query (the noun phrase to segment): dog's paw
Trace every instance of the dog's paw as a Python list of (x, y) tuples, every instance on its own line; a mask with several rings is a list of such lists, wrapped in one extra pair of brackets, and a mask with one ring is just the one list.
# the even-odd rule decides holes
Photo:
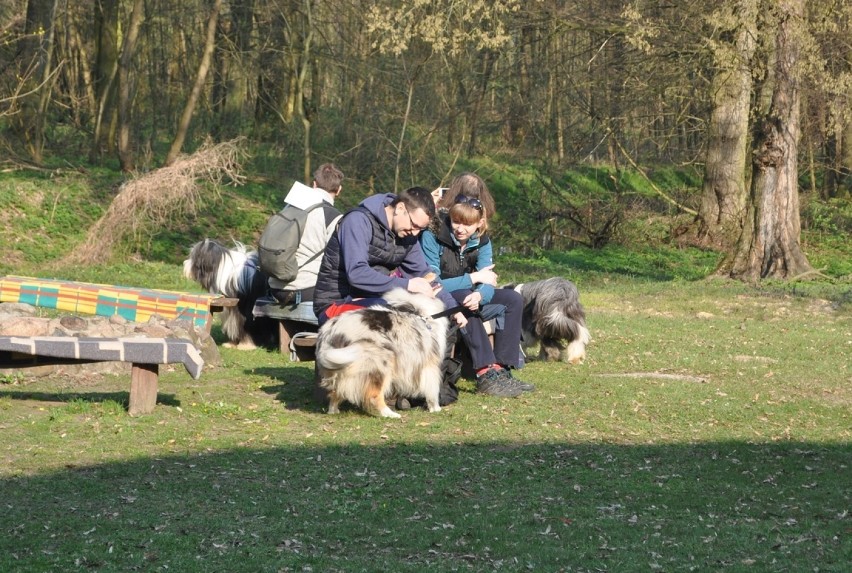
[(401, 418), (401, 415), (391, 409), (386, 405), (380, 412), (381, 417), (392, 418)]
[(329, 405), (327, 412), (329, 414), (339, 414), (340, 411), (338, 406), (336, 405)]
[(441, 407), (440, 405), (436, 405), (434, 406), (430, 406), (429, 408), (429, 412), (432, 413), (440, 412), (441, 411)]
[(237, 349), (242, 350), (253, 350), (257, 349), (257, 345), (250, 339), (246, 339), (241, 341), (236, 347)]

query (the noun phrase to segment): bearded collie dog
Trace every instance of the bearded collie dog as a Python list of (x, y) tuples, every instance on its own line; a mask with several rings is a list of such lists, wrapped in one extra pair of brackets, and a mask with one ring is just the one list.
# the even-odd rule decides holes
[(396, 288), (382, 297), (388, 304), (346, 312), (331, 319), (320, 328), (316, 348), (316, 362), (319, 386), (328, 392), (328, 414), (338, 414), (340, 404), (345, 400), (373, 415), (394, 418), (401, 417), (385, 403), (388, 397), (424, 398), (430, 412), (440, 412), (439, 398), (442, 376), (441, 366), (445, 352), (449, 322), (446, 317), (432, 318), (445, 309), (443, 303), (438, 299)]
[(585, 323), (585, 312), (579, 301), (579, 294), (575, 285), (570, 281), (560, 277), (554, 277), (548, 279), (507, 286), (521, 294), (524, 304), (522, 318), (522, 347), (528, 348), (540, 345), (539, 359), (551, 361), (563, 361), (574, 364), (582, 363), (586, 355), (586, 346), (592, 340)]
[(253, 349), (258, 346), (273, 344), (277, 327), (271, 319), (253, 317), (252, 312), (257, 299), (268, 294), (267, 276), (259, 270), (257, 253), (248, 249), (244, 244), (235, 241), (235, 247), (230, 249), (212, 239), (205, 239), (192, 246), (189, 256), (183, 263), (183, 273), (186, 278), (196, 281), (208, 292), (239, 300), (237, 307), (225, 307), (222, 313), (222, 332), (228, 340), (223, 346), (244, 349)]

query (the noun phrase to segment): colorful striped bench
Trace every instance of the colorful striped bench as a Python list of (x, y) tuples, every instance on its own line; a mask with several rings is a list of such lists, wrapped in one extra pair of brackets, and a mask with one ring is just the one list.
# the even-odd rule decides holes
[(155, 314), (168, 319), (185, 319), (205, 328), (209, 333), (213, 313), (221, 311), (225, 306), (236, 306), (237, 299), (208, 294), (191, 294), (182, 292), (60, 280), (17, 276), (0, 276), (0, 302), (20, 302), (34, 306), (107, 317), (117, 315), (133, 322), (146, 322)]

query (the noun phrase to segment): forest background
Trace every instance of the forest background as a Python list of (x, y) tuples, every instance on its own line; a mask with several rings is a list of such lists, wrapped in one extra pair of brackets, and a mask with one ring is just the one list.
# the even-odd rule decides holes
[[(726, 0), (718, 3), (635, 1), (438, 1), (172, 0), (13, 0), (0, 6), (0, 122), (3, 172), (15, 174), (15, 193), (6, 193), (7, 218), (26, 212), (28, 202), (50, 217), (37, 217), (30, 241), (13, 238), (3, 260), (6, 268), (41, 262), (31, 251), (92, 263), (127, 255), (179, 262), (191, 242), (207, 235), (252, 243), (294, 179), (306, 181), (319, 162), (334, 161), (347, 175), (342, 203), (347, 208), (372, 192), (395, 191), (411, 185), (444, 186), (458, 171), (476, 170), (489, 182), (501, 207), (496, 227), (504, 251), (524, 255), (612, 245), (690, 247), (719, 255), (709, 271), (745, 279), (847, 277), (852, 185), (852, 69), (849, 4), (830, 0)], [(82, 183), (90, 192), (70, 206), (40, 184)], [(50, 236), (53, 222), (67, 212), (87, 239)], [(806, 254), (811, 235), (836, 256), (816, 269)], [(36, 192), (22, 201), (19, 177), (30, 178)], [(65, 251), (54, 252), (45, 243), (60, 243)]]
[(5, 0), (0, 3), (0, 272), (176, 290), (201, 287), (180, 277), (180, 263), (194, 242), (206, 236), (252, 244), (294, 180), (306, 181), (319, 163), (333, 160), (346, 174), (340, 205), (348, 209), (369, 193), (445, 184), (465, 169), (480, 173), (496, 196), (495, 254), (501, 281), (563, 275), (578, 284), (593, 339), (583, 366), (530, 361), (521, 373), (538, 391), (504, 402), (476, 393), (472, 381), (462, 379), (460, 400), (437, 415), (413, 410), (394, 423), (352, 411), (325, 417), (313, 397), (313, 365), (269, 352), (221, 348), (223, 364), (194, 381), (178, 370), (161, 372), (158, 404), (151, 416), (127, 417), (126, 378), (58, 376), (26, 381), (16, 373), (0, 375), (0, 493), (0, 571), (374, 571), (538, 571), (845, 571), (849, 564), (850, 314), (852, 299), (852, 58), (849, 2), (822, 0), (615, 1), (415, 0)]

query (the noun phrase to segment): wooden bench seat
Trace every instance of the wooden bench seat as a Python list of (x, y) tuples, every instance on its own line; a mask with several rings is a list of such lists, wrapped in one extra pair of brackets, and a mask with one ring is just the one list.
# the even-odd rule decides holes
[(129, 413), (133, 416), (151, 413), (154, 409), (156, 402), (159, 368), (160, 364), (182, 363), (194, 380), (200, 377), (204, 361), (198, 350), (190, 341), (176, 338), (156, 338), (134, 337), (118, 338), (55, 336), (20, 337), (12, 336), (0, 336), (0, 368), (25, 368), (51, 364), (106, 362), (131, 362), (131, 383), (129, 403)]
[(267, 317), (278, 321), (279, 327), (279, 349), (282, 354), (289, 353), (291, 361), (313, 360), (315, 356), (314, 351), (316, 343), (318, 327), (318, 322), (313, 310), (313, 305), (310, 301), (297, 304), (282, 304), (272, 297), (262, 297), (257, 300), (253, 309), (253, 317)]

